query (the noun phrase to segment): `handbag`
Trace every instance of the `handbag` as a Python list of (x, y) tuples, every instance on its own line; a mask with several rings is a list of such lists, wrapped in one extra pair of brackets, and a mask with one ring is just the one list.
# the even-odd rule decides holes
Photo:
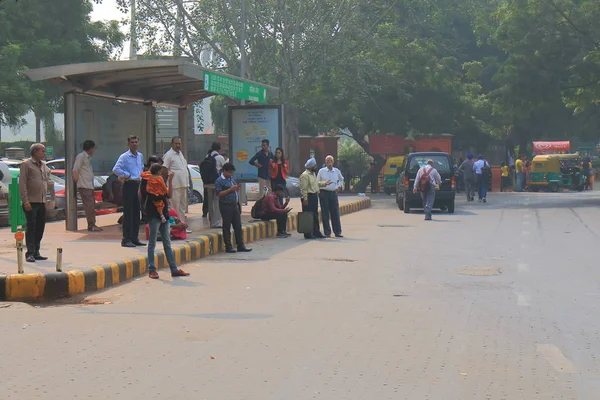
[(297, 232), (301, 234), (312, 234), (314, 229), (314, 221), (312, 212), (300, 212), (297, 216)]

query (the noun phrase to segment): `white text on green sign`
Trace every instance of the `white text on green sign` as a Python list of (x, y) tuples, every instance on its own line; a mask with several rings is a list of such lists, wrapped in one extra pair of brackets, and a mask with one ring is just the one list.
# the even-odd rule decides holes
[(204, 72), (204, 90), (234, 98), (262, 103), (266, 103), (267, 99), (266, 88), (262, 86), (246, 82), (225, 76), (209, 72)]

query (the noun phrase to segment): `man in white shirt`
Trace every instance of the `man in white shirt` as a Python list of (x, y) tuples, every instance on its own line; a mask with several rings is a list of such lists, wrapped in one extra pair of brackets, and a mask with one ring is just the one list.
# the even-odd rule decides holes
[(473, 165), (473, 169), (476, 178), (475, 182), (478, 189), (478, 201), (486, 203), (487, 191), (487, 180), (489, 177), (489, 165), (482, 155), (478, 155), (478, 160)]
[(96, 225), (95, 203), (94, 188), (94, 176), (91, 161), (95, 148), (95, 143), (90, 140), (85, 140), (83, 144), (83, 151), (76, 156), (73, 168), (73, 178), (76, 183), (77, 189), (80, 195), (86, 216), (88, 227), (88, 231), (93, 232), (99, 232), (103, 230)]
[(332, 233), (330, 222), (333, 227), (333, 232), (337, 238), (343, 238), (342, 233), (340, 217), (338, 194), (344, 186), (344, 179), (339, 169), (334, 167), (334, 158), (329, 154), (325, 160), (325, 167), (319, 170), (317, 177), (317, 182), (331, 182), (325, 186), (320, 186), (319, 200), (320, 198), (322, 220), (325, 236), (330, 237)]
[[(426, 165), (420, 168), (414, 182), (413, 194), (420, 190), (423, 203), (425, 215), (425, 220), (432, 220), (432, 210), (434, 203), (436, 186), (440, 185), (442, 181), (441, 177), (437, 170), (433, 167), (434, 163), (432, 159), (429, 159)], [(428, 187), (422, 188), (421, 180), (428, 176), (430, 181)]]
[(163, 157), (164, 165), (168, 170), (168, 171), (173, 173), (173, 190), (170, 202), (171, 207), (175, 209), (181, 221), (185, 223), (186, 220), (185, 215), (188, 203), (189, 177), (189, 172), (186, 160), (181, 150), (182, 146), (182, 140), (178, 137), (174, 137), (171, 142), (171, 149), (165, 153)]

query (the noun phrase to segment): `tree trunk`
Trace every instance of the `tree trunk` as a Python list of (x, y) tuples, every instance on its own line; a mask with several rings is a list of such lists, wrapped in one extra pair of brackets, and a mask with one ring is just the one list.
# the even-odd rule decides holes
[(284, 105), (284, 144), (285, 142), (284, 150), (290, 165), (290, 176), (299, 176), (303, 171), (303, 164), (301, 165), (299, 145), (299, 115), (300, 113), (298, 107), (288, 105)]
[(373, 158), (374, 166), (370, 166), (369, 170), (363, 175), (358, 183), (354, 186), (353, 191), (356, 192), (361, 193), (365, 192), (369, 184), (373, 181), (378, 177), (382, 169), (385, 164), (385, 159), (378, 154), (371, 154), (369, 144), (362, 138), (357, 138), (353, 136), (355, 140), (363, 149), (363, 150)]
[(35, 142), (37, 143), (41, 143), (41, 131), (42, 117), (39, 112), (35, 111)]

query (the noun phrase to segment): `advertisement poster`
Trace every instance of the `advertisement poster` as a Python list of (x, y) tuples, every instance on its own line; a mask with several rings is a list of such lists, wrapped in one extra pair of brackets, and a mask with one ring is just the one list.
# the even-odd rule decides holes
[(229, 111), (230, 131), (230, 159), (234, 164), (236, 168), (235, 177), (241, 181), (253, 181), (257, 179), (258, 175), (258, 168), (249, 164), (250, 159), (261, 150), (261, 143), (263, 139), (268, 139), (270, 143), (270, 149), (273, 154), (277, 147), (283, 147), (282, 138), (283, 126), (281, 106), (248, 106), (244, 107), (230, 107)]

